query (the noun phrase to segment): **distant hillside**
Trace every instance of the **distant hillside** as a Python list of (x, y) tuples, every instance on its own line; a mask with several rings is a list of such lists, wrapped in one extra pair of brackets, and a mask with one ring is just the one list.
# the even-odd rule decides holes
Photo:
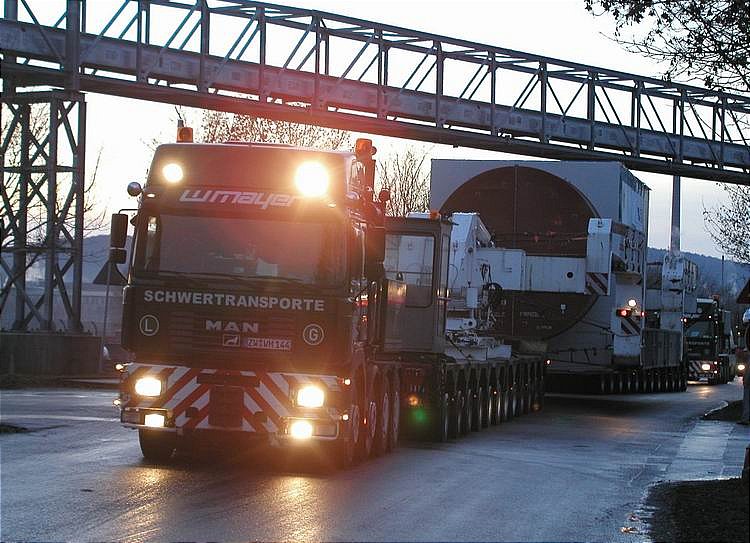
[[(699, 268), (699, 295), (706, 296), (713, 294), (720, 294), (721, 287), (722, 265), (721, 259), (700, 254), (684, 252)], [(725, 259), (724, 266), (724, 288), (728, 299), (735, 299), (739, 292), (750, 278), (750, 266)], [(662, 260), (667, 251), (663, 249), (648, 248), (648, 261), (653, 262)]]
[[(109, 235), (99, 235), (84, 237), (83, 250), (83, 283), (92, 283), (97, 274), (106, 263), (109, 246)], [(122, 265), (118, 268), (125, 274), (127, 269), (126, 265)], [(126, 246), (130, 249), (130, 237)]]

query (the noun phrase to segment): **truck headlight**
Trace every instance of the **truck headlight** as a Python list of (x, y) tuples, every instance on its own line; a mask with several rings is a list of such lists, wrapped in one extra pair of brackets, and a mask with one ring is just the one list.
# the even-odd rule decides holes
[(707, 371), (711, 370), (711, 364), (707, 363), (703, 363), (702, 365), (701, 363), (701, 368), (703, 371)]
[(319, 387), (315, 385), (305, 385), (297, 391), (296, 404), (301, 407), (314, 408), (322, 407), (324, 405), (325, 397), (324, 391)]
[(155, 397), (160, 395), (162, 391), (162, 384), (161, 380), (151, 377), (144, 377), (137, 380), (134, 387), (135, 393), (141, 396)]
[(300, 193), (304, 196), (309, 197), (320, 197), (327, 193), (329, 185), (329, 175), (327, 170), (322, 164), (315, 162), (305, 162), (299, 166), (295, 176), (295, 184)]
[(739, 363), (737, 366), (737, 371), (744, 371), (746, 367), (744, 363)]

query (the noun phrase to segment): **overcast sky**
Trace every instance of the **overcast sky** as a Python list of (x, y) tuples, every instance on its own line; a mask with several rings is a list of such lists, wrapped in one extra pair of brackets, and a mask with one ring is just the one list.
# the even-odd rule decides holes
[[(381, 1), (287, 0), (289, 5), (312, 8), (494, 45), (644, 75), (658, 76), (659, 68), (643, 58), (624, 52), (620, 46), (610, 40), (614, 24), (608, 17), (593, 18), (584, 8), (584, 0), (510, 0), (445, 2), (422, 0)], [(173, 106), (88, 94), (88, 171), (93, 170), (93, 162), (99, 149), (103, 151), (98, 178), (99, 199), (112, 208), (132, 206), (134, 202), (128, 199), (124, 190), (128, 181), (143, 180), (150, 158), (146, 143), (156, 139), (171, 141), (174, 134), (174, 110)], [(715, 183), (684, 178), (683, 183), (682, 215), (683, 219), (682, 249), (717, 256), (721, 255), (706, 233), (701, 215), (704, 206), (711, 207), (722, 202), (722, 192)], [(668, 247), (672, 177), (636, 172), (637, 176), (651, 187), (650, 246)], [(524, 158), (468, 149), (431, 146), (430, 153), (434, 158)], [(375, 137), (376, 144), (381, 150), (381, 156), (407, 141)]]

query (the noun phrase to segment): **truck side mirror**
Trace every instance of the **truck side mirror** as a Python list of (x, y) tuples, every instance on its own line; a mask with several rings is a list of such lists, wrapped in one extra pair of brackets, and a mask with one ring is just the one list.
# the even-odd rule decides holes
[(110, 262), (117, 264), (124, 264), (127, 259), (127, 251), (123, 248), (115, 248), (110, 248), (109, 257)]
[(126, 244), (128, 227), (128, 216), (122, 213), (112, 214), (110, 237), (110, 247), (117, 249), (124, 249)]
[(385, 227), (375, 227), (371, 226), (367, 229), (365, 241), (365, 272), (367, 279), (376, 279), (382, 276), (383, 272), (383, 262), (385, 254)]

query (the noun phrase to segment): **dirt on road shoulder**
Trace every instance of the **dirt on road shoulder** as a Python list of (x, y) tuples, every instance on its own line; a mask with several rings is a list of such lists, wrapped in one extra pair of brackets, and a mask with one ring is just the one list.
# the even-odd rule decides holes
[(652, 488), (646, 501), (646, 506), (654, 511), (649, 522), (649, 537), (656, 542), (750, 542), (750, 512), (748, 488), (740, 479), (677, 482), (659, 484)]

